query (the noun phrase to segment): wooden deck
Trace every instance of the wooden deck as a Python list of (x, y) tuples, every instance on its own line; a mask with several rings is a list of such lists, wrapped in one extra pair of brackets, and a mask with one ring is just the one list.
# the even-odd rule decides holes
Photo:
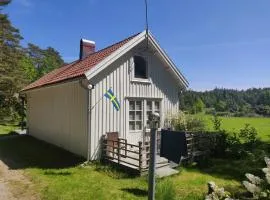
[[(131, 169), (136, 171), (140, 174), (144, 174), (148, 172), (150, 156), (150, 147), (149, 142), (144, 142), (146, 143), (139, 142), (137, 145), (133, 144), (129, 144), (125, 139), (119, 138), (116, 140), (110, 140), (104, 137), (102, 141), (102, 146), (103, 144), (102, 151), (102, 159)], [(156, 167), (159, 168), (167, 166), (169, 166), (169, 163), (167, 159), (159, 156), (160, 155), (157, 155), (156, 160)]]

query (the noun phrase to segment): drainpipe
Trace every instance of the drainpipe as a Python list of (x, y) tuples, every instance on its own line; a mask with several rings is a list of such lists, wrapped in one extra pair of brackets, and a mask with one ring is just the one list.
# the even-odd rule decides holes
[(87, 90), (87, 161), (88, 163), (91, 159), (91, 109), (92, 103), (91, 99), (92, 95), (92, 90), (94, 89), (94, 85), (90, 84), (86, 86), (82, 83), (82, 79), (80, 82), (81, 87)]

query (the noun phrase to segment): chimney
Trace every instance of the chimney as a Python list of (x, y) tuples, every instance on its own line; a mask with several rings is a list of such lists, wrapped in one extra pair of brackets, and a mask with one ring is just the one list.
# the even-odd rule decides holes
[(88, 40), (84, 39), (81, 39), (80, 42), (80, 58), (81, 60), (88, 56), (89, 55), (95, 52), (95, 42), (93, 41)]

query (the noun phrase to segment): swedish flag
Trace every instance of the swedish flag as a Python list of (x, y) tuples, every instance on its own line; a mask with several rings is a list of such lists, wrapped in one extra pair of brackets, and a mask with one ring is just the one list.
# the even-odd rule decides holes
[(114, 107), (118, 112), (120, 108), (120, 104), (116, 97), (111, 89), (110, 89), (103, 95), (106, 97), (111, 101)]

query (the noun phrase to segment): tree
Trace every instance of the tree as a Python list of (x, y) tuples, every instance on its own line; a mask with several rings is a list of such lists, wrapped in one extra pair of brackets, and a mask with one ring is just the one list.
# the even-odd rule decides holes
[(215, 107), (216, 111), (220, 111), (221, 112), (226, 111), (226, 102), (225, 102), (221, 100), (219, 101), (215, 104)]
[(40, 78), (41, 77), (51, 71), (62, 66), (64, 63), (58, 51), (51, 47), (49, 47), (46, 49), (42, 49), (36, 45), (29, 43), (27, 49), (26, 48), (27, 55), (32, 62), (32, 64), (35, 68), (36, 72), (36, 79)]
[(18, 92), (25, 84), (25, 75), (22, 69), (19, 64), (22, 54), (22, 49), (20, 45), (20, 41), (22, 38), (19, 32), (19, 30), (12, 26), (9, 20), (7, 15), (0, 13), (0, 92), (1, 98), (0, 113), (7, 115), (12, 114), (15, 109), (18, 102)]
[(192, 112), (196, 114), (196, 113), (203, 112), (205, 107), (205, 105), (203, 101), (202, 102), (201, 98), (197, 98), (197, 99), (194, 104), (193, 107)]

